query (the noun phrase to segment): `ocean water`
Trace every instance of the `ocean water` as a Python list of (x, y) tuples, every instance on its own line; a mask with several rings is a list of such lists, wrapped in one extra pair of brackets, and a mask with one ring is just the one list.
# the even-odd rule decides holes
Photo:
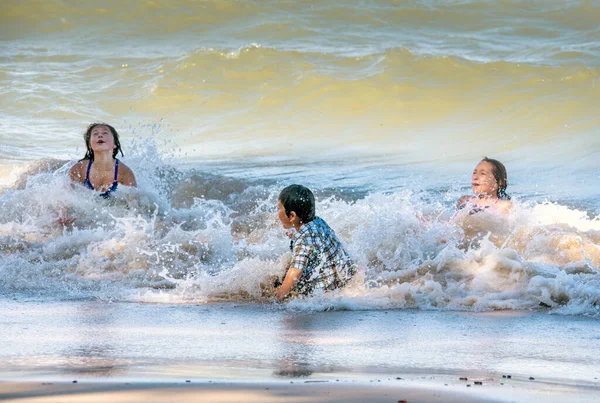
[[(9, 1), (0, 3), (0, 300), (9, 301), (89, 300), (166, 304), (252, 303), (270, 307), (268, 284), (281, 273), (288, 242), (275, 214), (277, 194), (283, 186), (296, 182), (312, 187), (317, 197), (317, 213), (333, 227), (363, 270), (362, 279), (343, 291), (287, 303), (283, 309), (295, 311), (407, 309), (453, 311), (533, 310), (552, 314), (600, 317), (600, 40), (600, 3), (596, 1), (352, 1), (339, 5), (324, 1), (140, 1), (124, 6), (123, 2)], [(139, 203), (134, 202), (134, 191), (120, 188), (113, 200), (100, 200), (87, 190), (69, 188), (64, 174), (84, 153), (83, 133), (90, 122), (106, 121), (118, 129), (126, 156), (122, 158), (135, 172), (139, 186)], [(470, 193), (470, 172), (484, 154), (506, 164), (515, 211), (507, 217), (484, 213), (451, 220), (459, 196)], [(55, 219), (62, 208), (78, 219), (72, 228), (57, 227)]]

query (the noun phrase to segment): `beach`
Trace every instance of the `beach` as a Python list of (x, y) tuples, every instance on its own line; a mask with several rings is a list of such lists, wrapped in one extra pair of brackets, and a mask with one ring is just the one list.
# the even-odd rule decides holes
[(3, 400), (26, 401), (91, 401), (113, 398), (123, 402), (144, 399), (183, 401), (197, 399), (213, 401), (371, 401), (540, 401), (594, 401), (600, 392), (597, 351), (600, 346), (595, 320), (522, 312), (469, 313), (398, 311), (289, 312), (285, 309), (244, 304), (194, 305), (168, 305), (70, 301), (51, 304), (32, 301), (14, 302), (3, 304), (0, 354), (3, 364), (0, 371), (3, 380), (0, 395)]
[(597, 400), (595, 392), (575, 387), (566, 388), (549, 386), (532, 390), (525, 385), (511, 386), (512, 390), (506, 391), (499, 387), (457, 392), (458, 385), (447, 386), (446, 390), (430, 385), (405, 386), (401, 387), (381, 382), (376, 386), (369, 384), (342, 384), (325, 381), (300, 381), (300, 384), (265, 382), (244, 383), (228, 382), (191, 385), (187, 383), (103, 383), (93, 382), (80, 384), (16, 383), (0, 384), (0, 397), (9, 402), (102, 402), (106, 401), (133, 402), (141, 401), (156, 402), (174, 401), (181, 402), (206, 401), (215, 402), (371, 402), (377, 403), (392, 402), (473, 402), (488, 401), (492, 402), (513, 401), (556, 401), (557, 398), (575, 402), (591, 402)]
[[(600, 236), (600, 44), (600, 5), (597, 1), (551, 0), (540, 2), (466, 0), (451, 2), (372, 0), (337, 3), (326, 1), (169, 0), (84, 2), (9, 0), (0, 3), (0, 400), (17, 402), (94, 401), (210, 401), (387, 402), (414, 401), (599, 402)], [(272, 283), (286, 273), (291, 243), (277, 216), (278, 193), (291, 184), (305, 185), (315, 194), (316, 215), (328, 223), (360, 271), (345, 288), (276, 303)], [(108, 198), (69, 181), (69, 170), (86, 155), (85, 130), (94, 122), (110, 123), (118, 133), (122, 152), (115, 156), (134, 173), (137, 187), (120, 185)], [(511, 209), (457, 209), (464, 196), (474, 196), (472, 171), (486, 155), (505, 165)]]
[(177, 401), (182, 402), (202, 401), (221, 402), (382, 402), (393, 402), (405, 400), (412, 402), (469, 402), (481, 401), (481, 396), (472, 397), (465, 394), (404, 387), (361, 385), (336, 385), (326, 384), (300, 385), (276, 383), (229, 383), (196, 385), (155, 383), (149, 384), (130, 384), (96, 383), (76, 385), (62, 384), (34, 384), (20, 383), (0, 385), (0, 397), (9, 402), (76, 402), (80, 401), (95, 402), (113, 401), (124, 402), (146, 401), (151, 402)]

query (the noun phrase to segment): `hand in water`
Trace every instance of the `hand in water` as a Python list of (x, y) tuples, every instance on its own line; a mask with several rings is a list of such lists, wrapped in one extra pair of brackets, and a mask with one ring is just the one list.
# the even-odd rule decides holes
[(77, 219), (77, 217), (69, 217), (65, 208), (63, 208), (58, 214), (58, 215), (55, 221), (58, 225), (65, 226), (69, 226), (73, 224)]

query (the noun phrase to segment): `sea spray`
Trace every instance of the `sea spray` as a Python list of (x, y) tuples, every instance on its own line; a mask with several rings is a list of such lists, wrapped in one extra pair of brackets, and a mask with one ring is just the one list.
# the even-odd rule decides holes
[[(112, 200), (97, 199), (92, 191), (67, 183), (66, 172), (73, 162), (59, 162), (43, 165), (34, 161), (0, 197), (1, 291), (7, 295), (45, 295), (57, 298), (87, 298), (160, 302), (201, 303), (224, 301), (270, 302), (273, 280), (286, 272), (282, 256), (289, 252), (289, 242), (275, 216), (276, 199), (280, 186), (272, 180), (230, 178), (192, 168), (179, 168), (164, 162), (150, 139), (148, 148), (135, 148), (127, 162), (140, 174), (139, 190), (121, 188)], [(361, 280), (342, 290), (289, 302), (289, 309), (375, 309), (408, 308), (444, 310), (549, 309), (555, 313), (598, 315), (600, 303), (600, 220), (586, 212), (553, 203), (518, 202), (509, 216), (488, 212), (471, 215), (457, 211), (448, 192), (402, 189), (389, 192), (355, 192), (317, 189), (317, 214), (329, 222), (361, 269)], [(55, 221), (61, 208), (76, 219), (72, 227), (59, 226)]]

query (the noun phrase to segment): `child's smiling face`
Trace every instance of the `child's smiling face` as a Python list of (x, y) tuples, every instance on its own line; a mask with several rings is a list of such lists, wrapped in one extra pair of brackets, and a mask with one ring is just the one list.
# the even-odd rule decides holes
[(481, 161), (475, 168), (472, 175), (472, 188), (475, 194), (479, 195), (494, 196), (498, 193), (498, 184), (495, 178), (494, 173), (494, 166), (489, 162), (485, 161)]

